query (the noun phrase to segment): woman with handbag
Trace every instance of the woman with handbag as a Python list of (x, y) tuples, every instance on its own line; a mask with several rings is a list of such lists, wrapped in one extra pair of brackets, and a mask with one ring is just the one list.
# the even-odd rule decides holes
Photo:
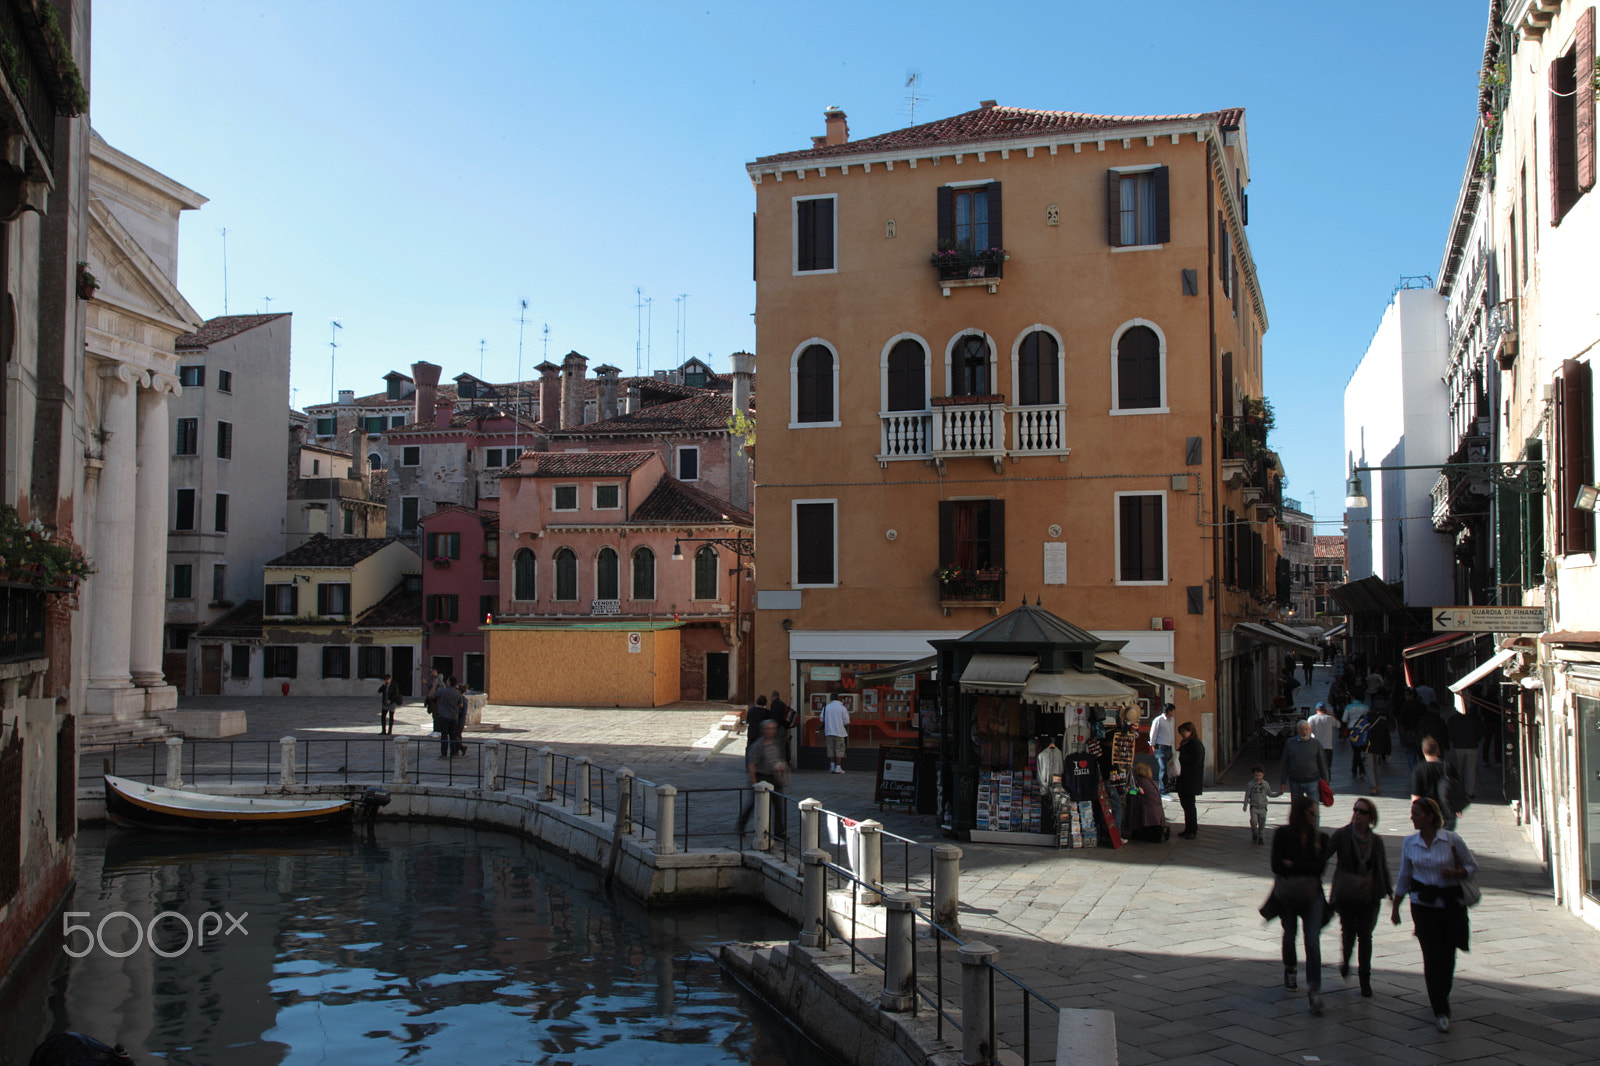
[(1372, 937), (1384, 898), (1391, 894), (1391, 883), (1384, 844), (1374, 831), (1378, 823), (1378, 811), (1371, 801), (1363, 798), (1355, 800), (1350, 824), (1332, 833), (1331, 842), (1336, 862), (1329, 899), (1340, 919), (1342, 949), (1339, 973), (1348, 978), (1352, 949), (1359, 945), (1358, 974), (1361, 996), (1372, 998), (1371, 982)]
[(1435, 799), (1423, 797), (1412, 802), (1411, 819), (1417, 831), (1403, 842), (1401, 864), (1393, 895), (1392, 922), (1400, 925), (1400, 898), (1409, 895), (1414, 932), (1421, 947), (1427, 991), (1438, 1031), (1447, 1032), (1450, 1024), (1449, 996), (1452, 989), (1457, 950), (1469, 950), (1469, 925), (1467, 908), (1480, 898), (1476, 882), (1477, 864), (1462, 838), (1444, 827), (1444, 817)]
[(1297, 973), (1296, 944), (1297, 928), (1303, 928), (1309, 1008), (1313, 1014), (1321, 1014), (1320, 977), (1320, 936), (1325, 920), (1325, 902), (1321, 877), (1332, 851), (1329, 835), (1319, 831), (1317, 805), (1309, 796), (1296, 795), (1292, 802), (1289, 823), (1275, 830), (1270, 865), (1275, 877), (1272, 899), (1282, 923), (1282, 958), (1285, 972), (1284, 985), (1287, 990), (1295, 991)]
[(1185, 817), (1185, 826), (1180, 836), (1186, 839), (1196, 839), (1198, 826), (1197, 819), (1196, 797), (1203, 792), (1205, 750), (1196, 733), (1194, 725), (1186, 722), (1178, 727), (1179, 745), (1175, 755), (1180, 765), (1177, 777), (1176, 788)]

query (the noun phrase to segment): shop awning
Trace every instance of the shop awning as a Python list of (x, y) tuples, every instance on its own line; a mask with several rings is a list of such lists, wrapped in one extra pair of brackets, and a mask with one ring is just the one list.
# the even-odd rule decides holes
[(1411, 659), (1436, 652), (1457, 645), (1474, 641), (1479, 637), (1478, 633), (1454, 633), (1436, 636), (1402, 649), (1402, 656), (1406, 659)]
[(1030, 674), (1037, 664), (1037, 657), (1029, 656), (977, 653), (972, 656), (960, 680), (962, 691), (1004, 695), (1015, 695), (1022, 692)]
[(1300, 653), (1320, 655), (1320, 649), (1316, 646), (1298, 638), (1260, 624), (1245, 622), (1235, 623), (1235, 631), (1256, 639)]
[(1348, 629), (1348, 622), (1342, 622), (1327, 631), (1324, 636), (1331, 639), (1335, 637), (1342, 636)]
[(1117, 653), (1100, 652), (1096, 654), (1096, 660), (1103, 668), (1150, 684), (1167, 685), (1185, 689), (1190, 699), (1204, 698), (1205, 692), (1205, 681), (1139, 662)]
[(1458, 694), (1494, 671), (1519, 653), (1513, 648), (1500, 651), (1449, 686), (1450, 691)]
[(1032, 704), (1084, 704), (1123, 708), (1137, 704), (1137, 694), (1131, 689), (1110, 677), (1102, 674), (1068, 670), (1058, 674), (1035, 673), (1029, 678), (1021, 693), (1022, 702)]
[(891, 680), (904, 675), (933, 671), (937, 664), (937, 656), (929, 656), (924, 658), (867, 671), (858, 672), (856, 676), (860, 681), (869, 683)]

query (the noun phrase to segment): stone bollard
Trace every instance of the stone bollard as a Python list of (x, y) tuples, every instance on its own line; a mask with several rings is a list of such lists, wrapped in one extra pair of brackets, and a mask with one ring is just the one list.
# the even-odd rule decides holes
[(622, 767), (617, 772), (617, 785), (618, 793), (615, 826), (617, 832), (623, 835), (631, 834), (633, 826), (633, 810), (635, 775), (628, 767)]
[[(882, 886), (882, 824), (874, 820), (868, 819), (859, 822), (861, 867), (858, 875), (868, 886)], [(881, 894), (871, 888), (858, 887), (860, 905), (875, 906), (881, 902)]]
[(934, 891), (933, 908), (933, 920), (951, 935), (959, 935), (960, 860), (963, 853), (956, 845), (942, 844), (933, 847), (934, 857), (933, 880)]
[(591, 814), (591, 802), (590, 797), (592, 766), (591, 760), (586, 756), (577, 759), (577, 790), (574, 806), (574, 813), (585, 816)]
[(754, 849), (758, 851), (770, 851), (772, 846), (771, 828), (771, 810), (773, 787), (770, 782), (757, 782), (753, 787), (754, 825)]
[(799, 939), (800, 944), (805, 947), (827, 948), (829, 940), (826, 916), (826, 898), (825, 863), (829, 861), (828, 853), (820, 849), (813, 849), (804, 853), (803, 896), (803, 924)]
[(879, 1004), (883, 1010), (894, 1012), (910, 1011), (915, 1005), (914, 945), (915, 903), (917, 898), (907, 892), (884, 893), (883, 901), (886, 908), (885, 959), (884, 982)]
[(657, 805), (657, 821), (656, 828), (657, 838), (655, 850), (656, 854), (664, 855), (676, 853), (675, 838), (675, 799), (677, 792), (676, 788), (670, 785), (660, 785), (656, 787)]
[(802, 855), (819, 847), (819, 829), (821, 802), (812, 798), (806, 798), (797, 804), (800, 814), (801, 825), (800, 850)]
[(484, 743), (485, 757), (485, 782), (483, 787), (490, 791), (496, 791), (500, 788), (502, 747), (500, 740), (492, 739)]
[(541, 764), (541, 797), (544, 802), (554, 802), (554, 751), (546, 746), (540, 750)]
[(183, 784), (181, 769), (182, 748), (183, 742), (181, 737), (173, 736), (167, 738), (165, 742), (167, 751), (165, 786), (169, 788), (181, 788)]
[(989, 1066), (994, 1060), (990, 1033), (993, 1021), (993, 1006), (988, 968), (998, 954), (998, 950), (986, 944), (971, 943), (958, 948), (958, 957), (962, 966), (962, 1052), (959, 1061), (962, 1066)]
[(291, 786), (296, 783), (295, 770), (295, 762), (296, 740), (293, 736), (285, 736), (280, 739), (280, 784), (284, 786)]
[(394, 740), (395, 758), (394, 780), (398, 784), (405, 784), (409, 783), (411, 737), (403, 735), (397, 735)]

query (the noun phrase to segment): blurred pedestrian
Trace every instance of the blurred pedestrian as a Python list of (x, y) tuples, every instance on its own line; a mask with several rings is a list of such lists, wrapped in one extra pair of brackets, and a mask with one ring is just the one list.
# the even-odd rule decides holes
[(1322, 1008), (1320, 989), (1320, 935), (1324, 923), (1326, 902), (1323, 892), (1321, 877), (1331, 853), (1330, 837), (1318, 829), (1317, 801), (1303, 795), (1296, 795), (1292, 801), (1289, 823), (1276, 830), (1272, 844), (1271, 867), (1275, 880), (1272, 898), (1282, 924), (1281, 954), (1284, 967), (1284, 987), (1293, 992), (1297, 987), (1296, 939), (1298, 930), (1303, 929), (1308, 1004), (1312, 1013), (1320, 1015)]

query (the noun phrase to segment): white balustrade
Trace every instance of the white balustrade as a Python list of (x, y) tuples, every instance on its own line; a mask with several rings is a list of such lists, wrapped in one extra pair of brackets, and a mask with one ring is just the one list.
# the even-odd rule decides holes
[(1005, 405), (998, 403), (976, 403), (976, 404), (943, 406), (936, 409), (934, 452), (936, 456), (949, 457), (967, 456), (986, 457), (1004, 454), (1003, 432)]
[(1065, 455), (1069, 450), (1065, 444), (1066, 405), (1010, 407), (1012, 430), (1010, 453), (1014, 456), (1023, 455)]
[(879, 460), (906, 459), (925, 459), (931, 455), (931, 433), (932, 415), (927, 412), (881, 412), (882, 439)]

